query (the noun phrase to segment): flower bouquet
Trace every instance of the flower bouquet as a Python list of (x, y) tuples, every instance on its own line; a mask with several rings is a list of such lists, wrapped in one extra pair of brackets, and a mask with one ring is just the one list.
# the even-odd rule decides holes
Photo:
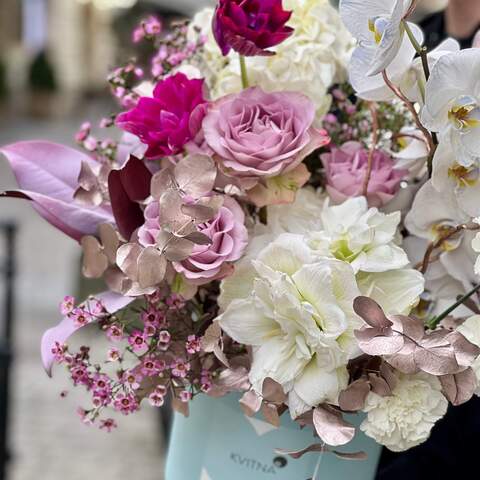
[[(49, 375), (54, 364), (64, 364), (75, 386), (83, 386), (92, 398), (90, 406), (78, 409), (83, 421), (110, 432), (118, 423), (107, 411), (130, 415), (147, 403), (160, 408), (168, 396), (174, 409), (190, 419), (176, 417), (167, 469), (167, 480), (262, 478), (271, 475), (302, 480), (326, 472), (333, 478), (373, 479), (381, 445), (400, 452), (424, 442), (449, 405), (467, 402), (479, 388), (480, 366), (479, 264), (475, 257), (480, 250), (480, 161), (480, 49), (463, 50), (451, 38), (429, 53), (422, 45), (423, 32), (409, 20), (415, 0), (341, 0), (339, 13), (323, 0), (221, 0), (215, 10), (205, 9), (190, 22), (175, 24), (168, 31), (152, 16), (137, 27), (132, 38), (152, 53), (147, 63), (133, 59), (113, 72), (108, 79), (122, 111), (100, 121), (100, 127), (123, 130), (121, 139), (98, 139), (90, 123), (83, 124), (75, 139), (84, 152), (47, 142), (23, 142), (1, 148), (15, 173), (20, 189), (2, 195), (27, 199), (45, 219), (82, 245), (84, 276), (104, 279), (106, 290), (79, 303), (69, 295), (61, 303), (62, 322), (45, 333), (41, 347), (43, 363)], [(111, 342), (107, 353), (72, 347), (74, 332), (91, 325)]]

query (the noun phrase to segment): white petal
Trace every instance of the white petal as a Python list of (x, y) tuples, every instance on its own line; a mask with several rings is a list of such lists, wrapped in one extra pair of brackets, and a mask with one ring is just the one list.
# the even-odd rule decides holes
[(263, 312), (255, 307), (252, 299), (246, 300), (233, 300), (223, 314), (218, 317), (217, 320), (224, 331), (232, 338), (236, 341), (248, 345), (260, 345), (270, 338), (280, 333), (278, 323), (264, 315)]
[[(406, 253), (399, 247), (393, 244), (388, 245), (382, 245), (369, 250), (366, 254), (358, 269), (367, 272), (382, 272), (397, 269), (406, 266), (409, 262)], [(355, 261), (351, 264), (355, 269)]]

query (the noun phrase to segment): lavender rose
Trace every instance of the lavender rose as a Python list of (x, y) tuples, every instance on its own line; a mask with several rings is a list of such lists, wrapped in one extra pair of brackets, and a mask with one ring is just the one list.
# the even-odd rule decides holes
[[(326, 171), (327, 191), (334, 203), (341, 203), (349, 198), (363, 195), (363, 187), (367, 171), (369, 153), (359, 142), (347, 142), (341, 148), (333, 147), (329, 153), (320, 156)], [(399, 190), (400, 182), (408, 175), (408, 171), (394, 168), (395, 164), (392, 158), (384, 150), (376, 150), (373, 155), (372, 169), (368, 187), (367, 199), (370, 206), (379, 207), (388, 203)]]
[(233, 198), (225, 196), (223, 205), (213, 219), (199, 226), (199, 231), (211, 239), (211, 244), (204, 246), (196, 244), (189, 258), (181, 262), (172, 264), (178, 273), (182, 273), (188, 280), (198, 284), (207, 283), (213, 280), (224, 278), (233, 272), (233, 266), (229, 263), (240, 259), (248, 243), (248, 233), (244, 224), (245, 218), (244, 212), (239, 205)]
[(305, 95), (294, 92), (283, 92), (267, 93), (257, 87), (253, 87), (236, 94), (226, 96), (213, 103), (203, 122), (203, 127), (206, 141), (209, 147), (215, 152), (217, 160), (227, 175), (244, 178), (273, 177), (296, 168), (308, 154), (329, 142), (326, 132), (313, 127), (315, 116), (315, 106)]
[[(173, 265), (176, 271), (183, 274), (191, 283), (201, 284), (226, 277), (232, 272), (233, 268), (230, 263), (240, 259), (248, 243), (248, 233), (244, 224), (245, 218), (244, 212), (236, 201), (230, 197), (225, 196), (223, 204), (214, 218), (198, 226), (198, 230), (210, 238), (212, 244), (206, 245), (195, 245), (189, 258), (181, 262), (175, 262)], [(159, 201), (154, 201), (147, 206), (144, 212), (145, 222), (138, 232), (139, 243), (146, 247), (155, 244), (160, 231), (159, 220)]]

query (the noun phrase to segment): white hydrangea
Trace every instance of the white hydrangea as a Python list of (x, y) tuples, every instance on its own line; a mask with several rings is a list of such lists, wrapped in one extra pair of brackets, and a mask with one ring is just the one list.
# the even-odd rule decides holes
[[(329, 4), (328, 0), (284, 0), (284, 8), (294, 12), (289, 23), (295, 30), (294, 34), (284, 42), (272, 49), (276, 52), (276, 56), (266, 57), (259, 56), (246, 58), (249, 80), (252, 85), (258, 85), (267, 91), (287, 90), (300, 91), (308, 95), (316, 105), (319, 118), (327, 112), (330, 105), (330, 98), (326, 91), (335, 83), (346, 80), (347, 66), (353, 44), (352, 38), (344, 26), (336, 9)], [(208, 38), (202, 55), (203, 72), (210, 87), (213, 99), (242, 89), (238, 55), (233, 51), (227, 58), (223, 58), (211, 31), (212, 9), (204, 9), (195, 16), (190, 28), (189, 37), (194, 40), (197, 30)]]
[(361, 430), (381, 444), (393, 451), (397, 452), (406, 450), (422, 443), (428, 438), (435, 423), (445, 415), (449, 403), (441, 391), (441, 386), (439, 380), (433, 376), (421, 373), (413, 376), (401, 375), (392, 396), (382, 397), (372, 392), (368, 395), (364, 410), (368, 415), (361, 425)]

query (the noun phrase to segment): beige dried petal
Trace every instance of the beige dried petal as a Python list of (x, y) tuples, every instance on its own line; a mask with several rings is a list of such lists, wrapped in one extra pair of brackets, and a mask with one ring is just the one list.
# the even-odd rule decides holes
[(90, 236), (86, 236), (81, 239), (81, 245), (83, 249), (83, 266), (82, 270), (84, 275), (88, 278), (100, 278), (108, 267), (108, 260), (103, 251), (102, 247), (97, 238)]
[(181, 160), (174, 168), (174, 175), (181, 191), (196, 198), (199, 198), (208, 194), (213, 188), (217, 174), (217, 169), (213, 160), (209, 157), (202, 155), (191, 155)]
[(137, 264), (138, 258), (142, 252), (142, 248), (139, 244), (128, 243), (123, 245), (118, 249), (116, 259), (116, 263), (123, 273), (125, 273), (130, 280), (134, 281), (138, 281), (138, 269)]
[(99, 227), (99, 234), (104, 250), (104, 252), (108, 259), (111, 264), (114, 264), (116, 261), (116, 253), (120, 245), (120, 241), (118, 233), (115, 229), (111, 224), (101, 224)]
[(138, 275), (138, 281), (141, 288), (148, 288), (159, 284), (164, 278), (167, 265), (167, 259), (159, 252), (157, 248), (151, 246), (144, 249), (140, 254), (137, 261)]

